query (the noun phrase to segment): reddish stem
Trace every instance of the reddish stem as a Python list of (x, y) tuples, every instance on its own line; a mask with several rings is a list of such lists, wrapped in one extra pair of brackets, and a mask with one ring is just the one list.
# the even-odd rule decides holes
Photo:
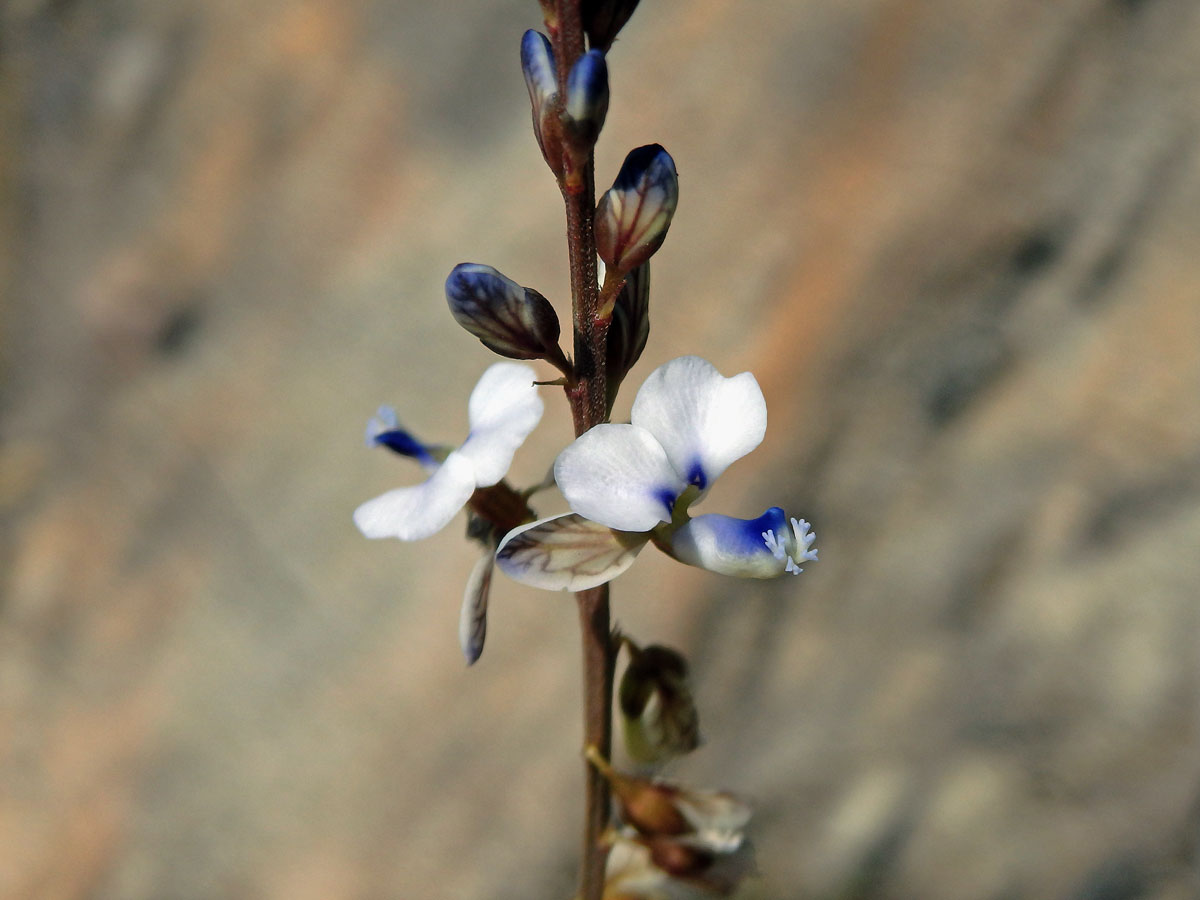
[[(569, 146), (572, 138), (564, 133), (564, 175), (561, 184), (566, 214), (573, 317), (575, 378), (566, 388), (577, 436), (607, 419), (605, 360), (607, 321), (600, 319), (594, 229), (595, 191), (592, 147)], [(608, 586), (602, 586), (577, 593), (582, 643), (584, 728), (583, 746), (595, 746), (607, 758), (611, 752), (613, 672), (616, 660), (611, 630)], [(602, 839), (609, 823), (610, 798), (608, 781), (585, 761), (585, 821), (580, 872), (579, 900), (602, 900), (607, 850)], [(560, 97), (565, 98), (568, 73), (585, 49), (580, 0), (555, 0), (556, 26), (549, 29), (556, 62)]]

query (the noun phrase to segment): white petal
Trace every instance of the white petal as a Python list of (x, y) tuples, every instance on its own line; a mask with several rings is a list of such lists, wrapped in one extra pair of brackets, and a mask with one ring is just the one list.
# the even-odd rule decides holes
[(460, 646), (469, 666), (477, 661), (482, 652), (486, 635), (487, 623), (487, 609), (494, 564), (494, 556), (490, 546), (473, 568), (466, 585), (460, 614), (459, 633)]
[(404, 540), (415, 540), (430, 536), (448, 524), (471, 496), (475, 488), (475, 469), (471, 461), (457, 452), (453, 452), (428, 480), (421, 484), (390, 491), (359, 506), (354, 513), (355, 524), (367, 538), (395, 537)]
[(458, 451), (474, 463), (476, 484), (482, 487), (495, 485), (506, 474), (516, 450), (537, 425), (543, 414), (544, 404), (535, 385), (536, 374), (531, 367), (518, 363), (500, 362), (487, 369), (473, 390), (469, 402), (470, 435)]
[(651, 432), (665, 450), (672, 464), (685, 482), (696, 485), (703, 492), (734, 461), (757, 447), (765, 434), (767, 415), (765, 400), (754, 376), (747, 372), (726, 379), (707, 361), (695, 356), (686, 356), (668, 362), (651, 373), (639, 390), (631, 410), (631, 422)]
[(603, 584), (625, 571), (648, 541), (648, 535), (617, 531), (574, 514), (565, 514), (518, 527), (505, 536), (496, 553), (496, 564), (510, 577), (525, 584), (548, 590), (582, 591)]
[(593, 428), (578, 438), (561, 453), (555, 463), (555, 478), (573, 512), (612, 528), (627, 531), (648, 531), (661, 522), (670, 522), (673, 502), (685, 487), (658, 441), (645, 429), (625, 424), (602, 424)]

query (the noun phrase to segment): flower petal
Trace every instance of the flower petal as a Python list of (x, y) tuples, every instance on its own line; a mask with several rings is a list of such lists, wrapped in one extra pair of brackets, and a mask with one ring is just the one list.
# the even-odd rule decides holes
[(627, 570), (648, 540), (648, 535), (617, 531), (573, 513), (545, 519), (514, 529), (501, 542), (496, 554), (497, 565), (510, 577), (522, 583), (548, 590), (581, 591), (605, 583)]
[(531, 367), (517, 363), (501, 362), (493, 365), (486, 370), (471, 394), (468, 411), (471, 430), (467, 440), (457, 452), (474, 464), (476, 485), (484, 487), (496, 484), (508, 470), (516, 450), (537, 425), (543, 414), (544, 404), (535, 385), (536, 374)]
[(487, 629), (487, 611), (490, 588), (494, 566), (494, 557), (490, 545), (473, 568), (466, 585), (460, 614), (459, 633), (460, 646), (469, 666), (475, 663), (482, 653)]
[(658, 441), (646, 429), (626, 424), (601, 424), (586, 432), (561, 452), (555, 463), (555, 478), (573, 512), (611, 528), (627, 531), (648, 531), (660, 523), (671, 521), (673, 503), (685, 487)]
[(722, 574), (741, 577), (772, 578), (788, 573), (797, 574), (802, 571), (796, 563), (816, 559), (817, 550), (810, 549), (815, 537), (808, 532), (805, 520), (788, 520), (782, 509), (773, 506), (756, 519), (746, 520), (715, 514), (708, 514), (695, 517), (671, 534), (669, 539), (672, 555), (682, 562)]
[(450, 454), (442, 465), (422, 484), (393, 490), (364, 503), (355, 510), (354, 522), (367, 538), (395, 537), (404, 540), (415, 540), (430, 536), (448, 524), (471, 496), (475, 488), (475, 467), (469, 459), (457, 451)]
[(651, 432), (661, 445), (681, 478), (705, 492), (710, 484), (733, 462), (759, 445), (765, 433), (767, 414), (765, 401), (755, 377), (747, 372), (728, 378), (724, 377), (707, 361), (695, 356), (686, 356), (668, 362), (651, 373), (638, 391), (630, 413), (632, 423)]

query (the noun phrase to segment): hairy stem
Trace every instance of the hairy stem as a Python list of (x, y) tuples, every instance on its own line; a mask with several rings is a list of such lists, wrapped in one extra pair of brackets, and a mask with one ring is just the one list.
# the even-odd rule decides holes
[[(598, 317), (598, 293), (594, 228), (595, 193), (593, 152), (589, 148), (568, 148), (564, 155), (564, 176), (561, 182), (566, 214), (574, 331), (575, 379), (566, 388), (577, 436), (606, 419), (605, 350), (607, 323)], [(576, 594), (581, 626), (583, 675), (584, 747), (595, 746), (607, 759), (611, 749), (611, 713), (615, 654), (611, 634), (608, 586), (604, 585)], [(601, 840), (609, 822), (609, 783), (585, 761), (585, 818), (580, 876), (579, 900), (602, 900), (607, 849)], [(568, 73), (585, 48), (580, 0), (556, 0), (556, 23), (550, 31), (557, 67), (560, 97), (565, 97)]]

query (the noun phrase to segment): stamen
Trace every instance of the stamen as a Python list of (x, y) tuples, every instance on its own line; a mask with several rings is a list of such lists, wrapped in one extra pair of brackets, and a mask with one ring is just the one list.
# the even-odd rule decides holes
[(786, 553), (785, 549), (782, 544), (777, 538), (773, 530), (769, 529), (761, 534), (765, 544), (775, 558), (782, 561), (785, 557)]
[(791, 518), (791, 524), (793, 533), (796, 541), (797, 549), (801, 550), (800, 556), (801, 560), (817, 561), (818, 550), (811, 548), (816, 539), (816, 533), (809, 531), (810, 525), (806, 520)]

